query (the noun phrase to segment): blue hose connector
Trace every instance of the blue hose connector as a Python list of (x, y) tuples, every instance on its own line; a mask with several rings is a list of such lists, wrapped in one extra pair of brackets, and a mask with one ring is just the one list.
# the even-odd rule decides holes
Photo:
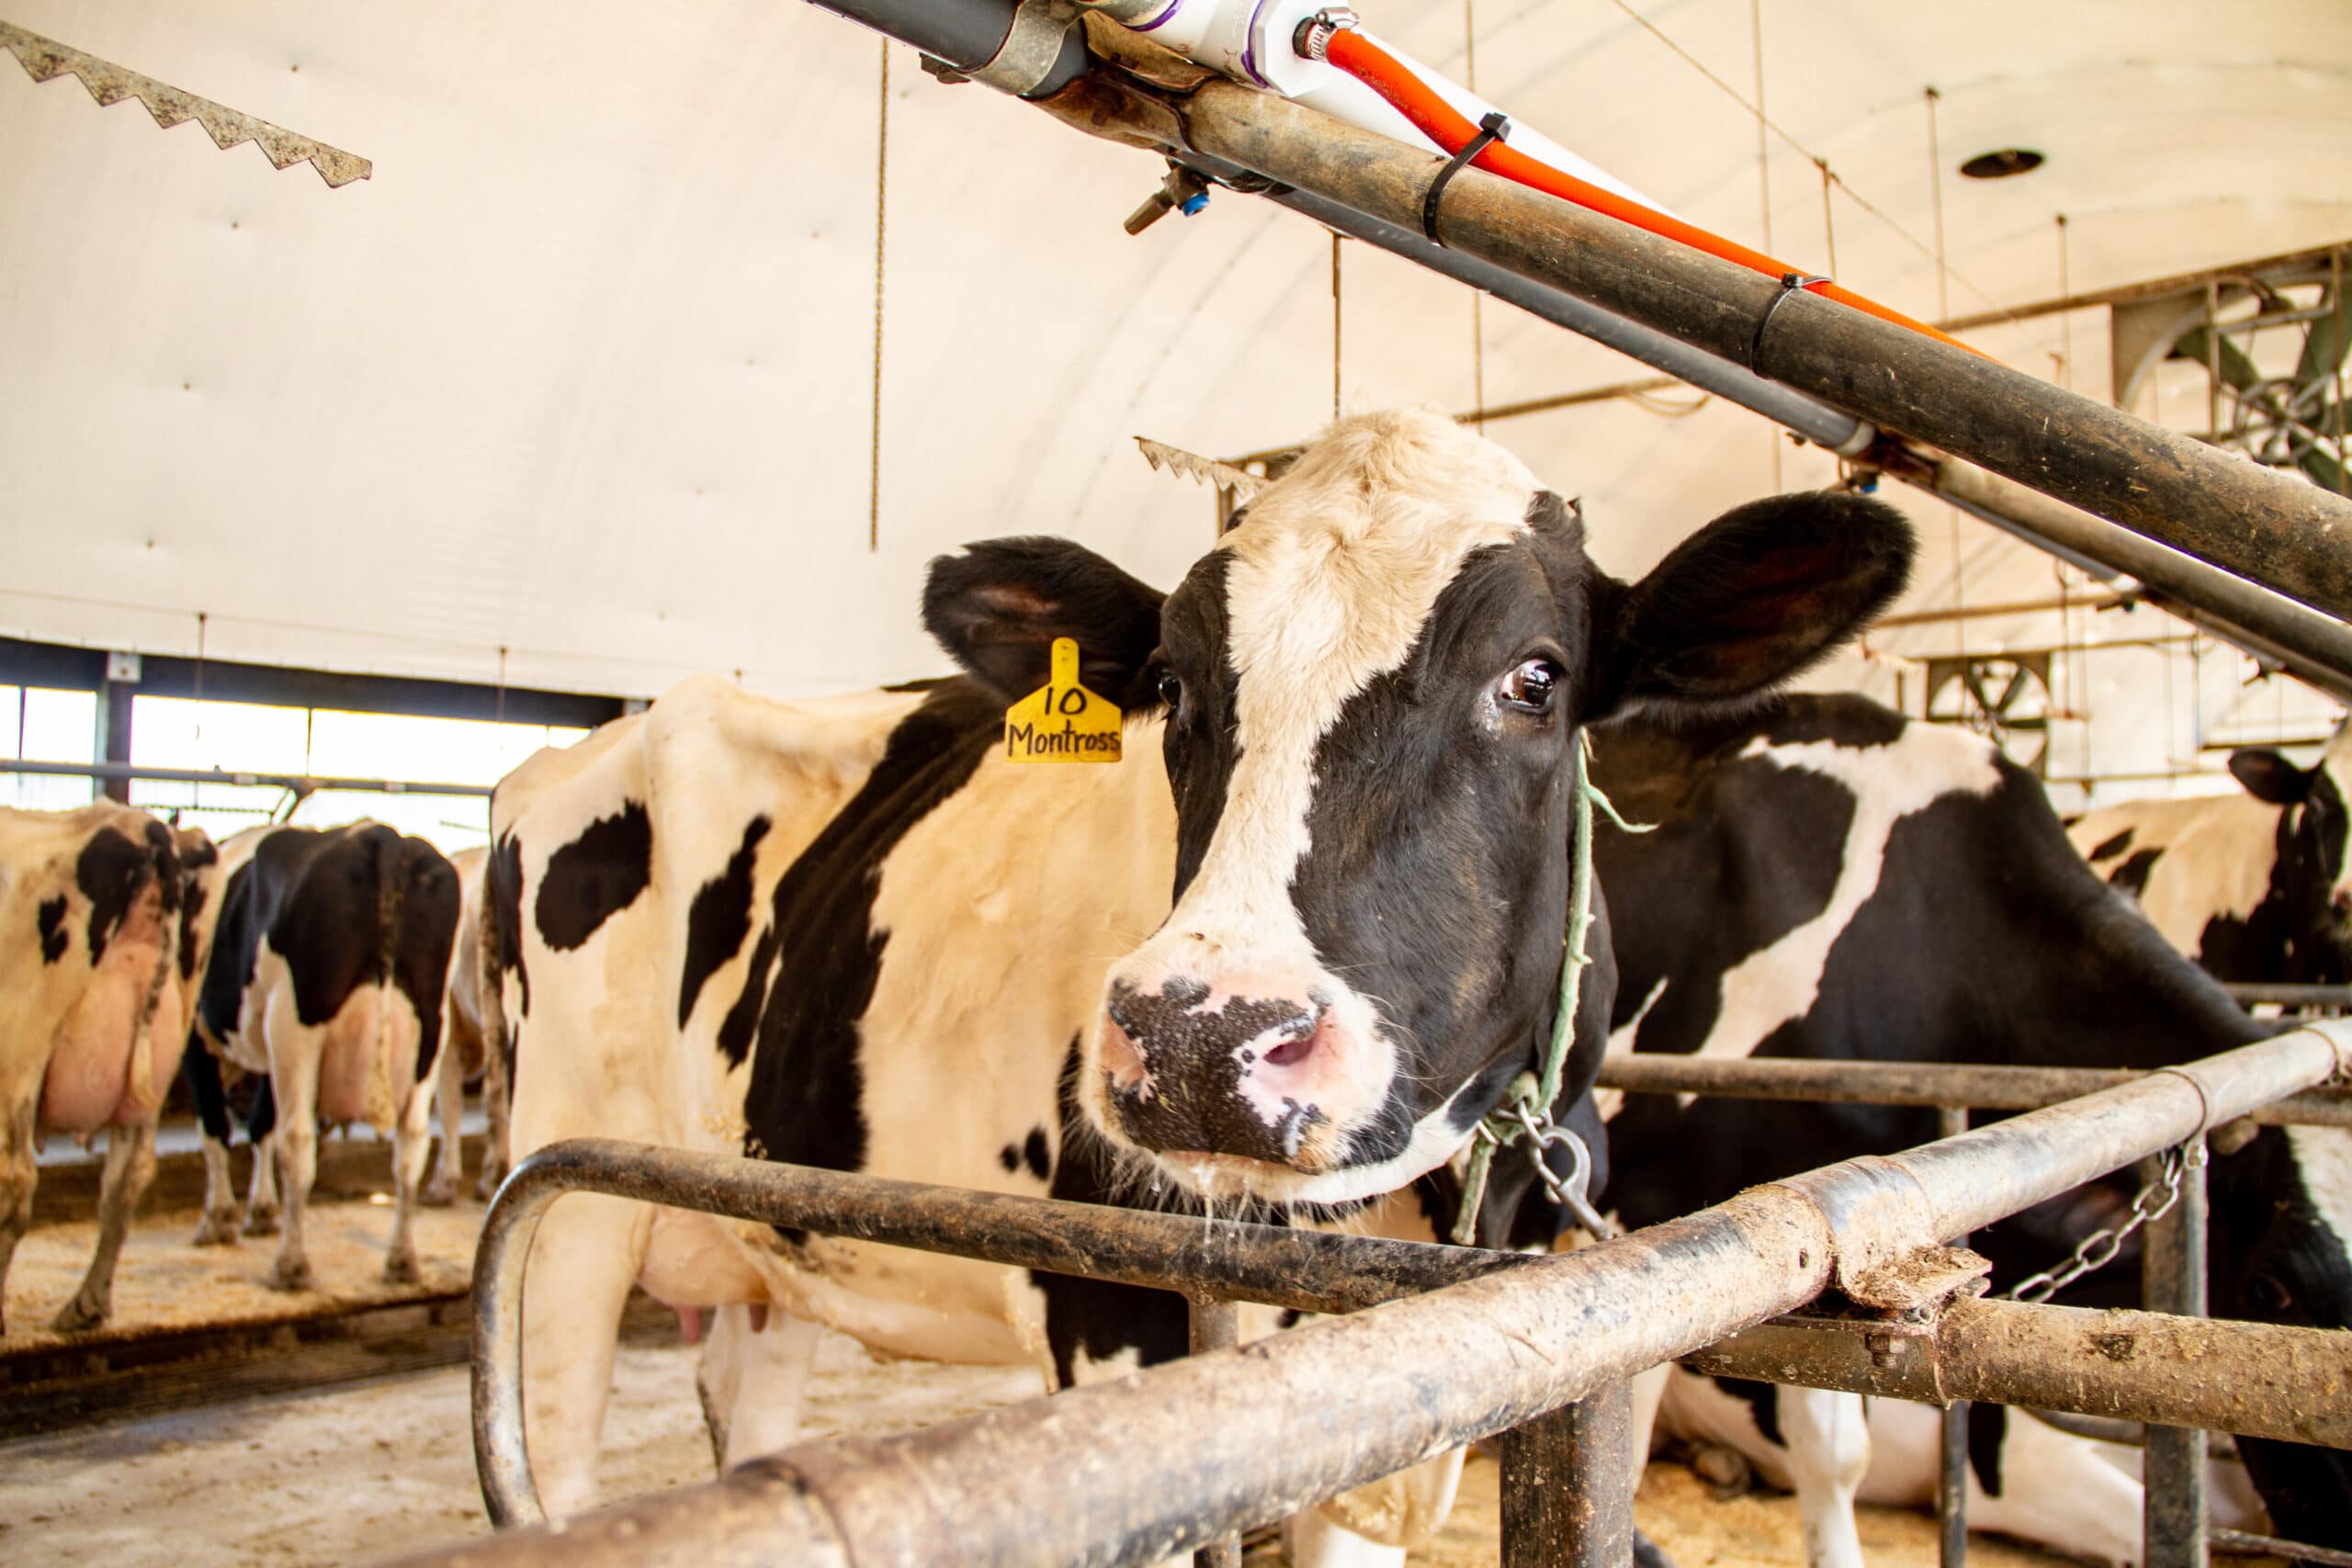
[(1179, 209), (1185, 217), (1194, 216), (1205, 209), (1209, 201), (1209, 192), (1202, 191), (1186, 197), (1180, 205)]

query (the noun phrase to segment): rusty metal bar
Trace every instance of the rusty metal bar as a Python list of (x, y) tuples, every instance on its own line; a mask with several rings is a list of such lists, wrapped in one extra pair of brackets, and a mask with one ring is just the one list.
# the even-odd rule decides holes
[(1634, 1554), (1633, 1494), (1640, 1468), (1634, 1461), (1630, 1385), (1620, 1382), (1505, 1432), (1501, 1438), (1501, 1568), (1549, 1568), (1561, 1563), (1581, 1568), (1624, 1568)]
[[(1937, 1502), (1939, 1568), (1965, 1568), (1968, 1546), (1966, 1480), (1968, 1461), (1969, 1402), (1956, 1401), (1940, 1412)], [(1938, 1109), (1938, 1136), (1951, 1137), (1968, 1131), (1968, 1112), (1965, 1107), (1944, 1106)], [(1949, 1238), (1952, 1246), (1966, 1247), (1969, 1239), (1965, 1235)]]
[[(1522, 1423), (1808, 1301), (1833, 1280), (1853, 1300), (1882, 1307), (1907, 1303), (1899, 1265), (1920, 1242), (1975, 1228), (2352, 1066), (2352, 1024), (2309, 1027), (1891, 1157), (1864, 1157), (1747, 1191), (1717, 1207), (1560, 1258), (1514, 1259), (1447, 1287), (1250, 1344), (890, 1438), (805, 1443), (704, 1486), (628, 1506), (557, 1532), (522, 1531), (415, 1561), (542, 1562), (594, 1568), (615, 1558), (582, 1551), (594, 1539), (644, 1562), (790, 1558), (812, 1546), (869, 1562), (933, 1561), (946, 1549), (969, 1563), (1153, 1562)], [(907, 1234), (935, 1248), (1096, 1271), (1057, 1227), (1168, 1220), (1198, 1237), (1201, 1221), (965, 1193), (751, 1162), (597, 1144), (545, 1149), (507, 1182), (486, 1222), (477, 1258), (474, 1397), (478, 1463), (494, 1518), (537, 1511), (522, 1438), (520, 1277), (538, 1217), (568, 1187), (878, 1240), (901, 1238), (864, 1213), (792, 1199), (896, 1199)], [(1233, 1296), (1253, 1290), (1207, 1277), (1213, 1263), (1258, 1280), (1274, 1249), (1296, 1262), (1364, 1245), (1364, 1239), (1275, 1231), (1253, 1243), (1191, 1247), (1182, 1270)], [(2026, 1376), (1991, 1396), (2115, 1414), (2091, 1393), (2043, 1388)], [(796, 1505), (752, 1525), (749, 1494), (813, 1499), (822, 1530)], [(2277, 1337), (2277, 1366), (2313, 1352), (2279, 1328), (2231, 1327)], [(2326, 1442), (2330, 1416), (2304, 1413), (2286, 1437)], [(1401, 1253), (1462, 1258), (1460, 1250), (1387, 1243)], [(1405, 1267), (1370, 1284), (1369, 1294), (1425, 1269)], [(1959, 1363), (1992, 1354), (1961, 1335)], [(709, 1534), (718, 1518), (738, 1526), (723, 1544)], [(959, 1234), (978, 1219), (984, 1240)]]
[(2208, 1540), (2211, 1547), (2237, 1554), (2279, 1558), (2310, 1568), (2352, 1568), (2352, 1551), (2345, 1551), (2218, 1527), (2209, 1530)]
[[(2209, 1522), (2206, 1493), (2207, 1443), (2202, 1425), (2151, 1424), (2146, 1428), (2143, 1482), (2143, 1562), (2147, 1568), (2206, 1568)], [(2168, 1211), (2146, 1225), (2143, 1257), (2143, 1298), (2149, 1310), (2201, 1320), (2206, 1311), (2207, 1227), (2204, 1139), (2191, 1140), (2179, 1179), (2179, 1196)], [(2143, 1166), (2145, 1179), (2159, 1179), (2159, 1173)]]
[(956, 1255), (1005, 1265), (1184, 1292), (1215, 1291), (1228, 1297), (1314, 1313), (1343, 1313), (1538, 1261), (1524, 1255), (1285, 1229), (1188, 1216), (941, 1188), (823, 1169), (584, 1138), (541, 1148), (514, 1168), (484, 1220), (471, 1281), (475, 1339), (472, 1404), (477, 1459), (487, 1510), (497, 1525), (535, 1521), (543, 1517), (524, 1452), (514, 1368), (519, 1364), (522, 1283), (531, 1238), (548, 1205), (569, 1191), (591, 1191), (839, 1236)]
[[(1710, 1058), (1664, 1053), (1610, 1055), (1602, 1063), (1597, 1085), (1631, 1093), (1681, 1093), (1725, 1098), (1847, 1102), (1928, 1107), (1964, 1106), (1988, 1110), (2022, 1110), (2047, 1106), (2150, 1076), (2130, 1069), (2049, 1068), (1979, 1065), (1806, 1061), (1791, 1058)], [(2352, 1127), (2352, 1089), (2330, 1087), (2289, 1096), (2252, 1112), (2257, 1123)]]
[(2274, 983), (2224, 983), (2223, 989), (2235, 1000), (2246, 1005), (2272, 1004), (2289, 1007), (2323, 1007), (2352, 1010), (2352, 986)]
[[(1239, 1344), (1239, 1315), (1235, 1303), (1204, 1294), (1193, 1295), (1188, 1303), (1188, 1350), (1194, 1356), (1235, 1348)], [(1231, 1532), (1194, 1551), (1194, 1568), (1241, 1568), (1241, 1542), (1238, 1531)]]
[(2352, 1332), (2185, 1317), (2142, 1311), (2101, 1311), (1963, 1298), (1949, 1303), (1932, 1323), (1891, 1325), (1878, 1319), (1794, 1317), (1770, 1322), (1682, 1358), (1683, 1364), (1703, 1373), (1786, 1382), (1939, 1404), (1962, 1399), (2058, 1409), (2161, 1425), (2198, 1425), (2247, 1436), (2352, 1450), (2352, 1407), (2341, 1395), (2352, 1353)]

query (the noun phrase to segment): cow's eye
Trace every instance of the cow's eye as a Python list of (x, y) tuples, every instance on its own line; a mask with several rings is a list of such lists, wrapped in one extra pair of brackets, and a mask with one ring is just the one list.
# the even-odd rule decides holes
[(2293, 1295), (2275, 1275), (2267, 1272), (2256, 1274), (2249, 1283), (2249, 1293), (2256, 1304), (2263, 1310), (2276, 1314), (2283, 1314), (2293, 1306)]
[(1159, 697), (1171, 713), (1179, 707), (1182, 693), (1182, 685), (1179, 677), (1171, 671), (1163, 671), (1159, 675), (1157, 687)]
[(1538, 657), (1525, 660), (1505, 677), (1498, 690), (1503, 703), (1525, 712), (1540, 714), (1549, 711), (1564, 672), (1552, 660)]

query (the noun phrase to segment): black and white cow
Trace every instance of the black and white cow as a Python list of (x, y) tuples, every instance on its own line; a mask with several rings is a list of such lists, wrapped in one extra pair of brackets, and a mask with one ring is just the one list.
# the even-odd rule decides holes
[(440, 1139), (431, 1173), (419, 1195), (426, 1206), (446, 1206), (455, 1202), (463, 1176), (462, 1113), (466, 1084), (477, 1075), (483, 1079), (481, 1098), (488, 1127), (484, 1162), (478, 1177), (478, 1195), (492, 1196), (506, 1170), (507, 1096), (503, 1054), (490, 1050), (492, 999), (483, 972), (481, 929), (488, 848), (463, 849), (449, 859), (462, 888), (462, 908), (445, 988), (444, 1022), (436, 1079), (435, 1106)]
[[(1649, 834), (1600, 833), (1597, 866), (1610, 887), (1619, 976), (1611, 1048), (1709, 1055), (2152, 1067), (2206, 1055), (2268, 1034), (2098, 879), (2070, 846), (2037, 781), (1973, 734), (1908, 720), (1858, 696), (1797, 696), (1745, 721), (1680, 728), (1624, 725), (1596, 736), (1596, 775), (1631, 818), (1657, 824)], [(2217, 1313), (2337, 1329), (2352, 1323), (2352, 1133), (2268, 1128), (2212, 1165), (2211, 1272)], [(1630, 1224), (1651, 1224), (1809, 1167), (1932, 1139), (1931, 1111), (1639, 1096), (1607, 1104), (1618, 1207)], [(1816, 1562), (1859, 1563), (1849, 1505), (1868, 1461), (1868, 1438), (1851, 1397), (1787, 1390), (1779, 1400)], [(2352, 1462), (2327, 1451), (2245, 1438), (2240, 1446), (2278, 1525), (2312, 1541), (2352, 1544)], [(2114, 1213), (2114, 1199), (2092, 1192), (1988, 1229), (1971, 1241), (2010, 1280), (2061, 1258), (2072, 1241), (2067, 1213)], [(2095, 1281), (2127, 1290), (2136, 1270), (2115, 1269)]]
[(51, 813), (0, 808), (0, 1298), (15, 1247), (30, 1224), (40, 1133), (107, 1134), (97, 1247), (85, 1282), (55, 1319), (61, 1333), (96, 1327), (110, 1313), (113, 1271), (133, 1213), (154, 1172), (154, 1122), (179, 1060), (187, 1014), (176, 961), (183, 888), (177, 845), (171, 830), (142, 811), (102, 801), (76, 810)]
[(2247, 748), (2233, 753), (2229, 765), (2246, 793), (2182, 800), (2134, 800), (2088, 812), (2069, 827), (2068, 838), (2109, 884), (2132, 897), (2168, 941), (2221, 979), (2251, 983), (2342, 984), (2352, 980), (2352, 866), (2347, 865), (2346, 843), (2352, 819), (2352, 724), (2337, 731), (2315, 766), (2301, 769), (2273, 748)]
[[(1888, 508), (1838, 494), (1780, 497), (1718, 519), (1630, 587), (1588, 559), (1580, 517), (1503, 451), (1430, 412), (1362, 415), (1334, 425), (1166, 597), (1071, 543), (1035, 537), (979, 545), (933, 564), (923, 615), (965, 677), (796, 705), (698, 679), (566, 750), (539, 753), (497, 790), (488, 939), (502, 963), (517, 1157), (563, 1136), (608, 1135), (976, 1188), (1099, 1201), (1188, 1201), (1431, 1233), (1416, 1202), (1375, 1203), (1442, 1171), (1547, 1035), (1562, 964), (1571, 747), (1583, 722), (1634, 706), (1704, 713), (1800, 670), (1899, 590), (1912, 552), (1908, 529)], [(526, 1437), (542, 1498), (560, 1516), (587, 1503), (616, 1326), (630, 1285), (736, 1324), (721, 1389), (729, 1461), (789, 1441), (815, 1324), (896, 1355), (1034, 1364), (1060, 1385), (1183, 1353), (1179, 1299), (577, 1194), (552, 1209), (537, 1237), (525, 1307)], [(1011, 764), (1002, 738), (1007, 704), (1046, 682), (1050, 642), (1078, 641), (1087, 685), (1126, 709), (1125, 762), (1065, 768)], [(1598, 926), (1566, 1090), (1578, 1097), (1598, 1066), (1610, 987)], [(1359, 1550), (1324, 1512), (1292, 1544), (1308, 1561)], [(1498, 1238), (1516, 1195), (1490, 1191), (1481, 1234)]]
[(284, 1190), (282, 1235), (270, 1281), (278, 1290), (309, 1289), (312, 1275), (302, 1235), (321, 1122), (363, 1122), (393, 1134), (397, 1206), (384, 1277), (405, 1283), (419, 1277), (411, 1228), (426, 1157), (446, 978), (460, 910), (457, 874), (431, 844), (368, 821), (327, 829), (267, 825), (234, 835), (220, 846), (219, 887), (186, 1066), (202, 1128), (206, 1171), (205, 1212), (197, 1244), (233, 1242), (239, 1226), (227, 1161), (228, 1122), (216, 1053), (245, 1071), (268, 1075), (252, 1125), (255, 1157), (243, 1229), (250, 1235), (279, 1230), (279, 1179)]

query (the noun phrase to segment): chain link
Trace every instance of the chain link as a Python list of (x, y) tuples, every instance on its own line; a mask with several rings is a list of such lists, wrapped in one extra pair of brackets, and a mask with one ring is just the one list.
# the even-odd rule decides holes
[(2158, 1156), (2158, 1172), (2134, 1195), (2129, 1218), (2120, 1226), (2098, 1228), (2084, 1238), (2065, 1262), (2024, 1280), (2005, 1294), (2009, 1298), (2026, 1303), (2043, 1303), (2060, 1290), (2115, 1261), (2125, 1241), (2144, 1225), (2167, 1214), (2178, 1201), (2181, 1179), (2189, 1168), (2205, 1164), (2205, 1146), (2201, 1137), (2189, 1144), (2164, 1150)]
[[(1525, 1100), (1510, 1105), (1507, 1111), (1528, 1143), (1539, 1181), (1552, 1202), (1566, 1211), (1597, 1240), (1612, 1239), (1618, 1233), (1594, 1207), (1588, 1197), (1593, 1161), (1580, 1135), (1546, 1119), (1539, 1120)], [(1552, 1146), (1564, 1148), (1570, 1154), (1571, 1170), (1564, 1177), (1554, 1171), (1544, 1156)]]

